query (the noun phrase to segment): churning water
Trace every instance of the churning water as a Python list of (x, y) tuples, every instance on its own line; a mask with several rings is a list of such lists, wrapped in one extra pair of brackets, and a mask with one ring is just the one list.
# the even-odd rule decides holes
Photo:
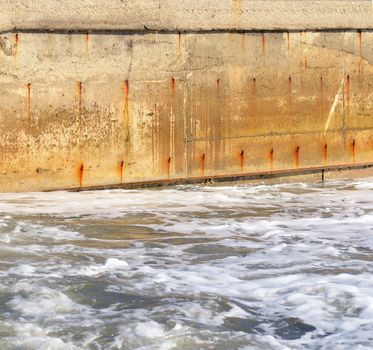
[(216, 187), (183, 186), (172, 189), (127, 191), (123, 190), (77, 193), (0, 194), (0, 349), (266, 349), (373, 349), (373, 179), (356, 182), (328, 182), (324, 184), (248, 185)]

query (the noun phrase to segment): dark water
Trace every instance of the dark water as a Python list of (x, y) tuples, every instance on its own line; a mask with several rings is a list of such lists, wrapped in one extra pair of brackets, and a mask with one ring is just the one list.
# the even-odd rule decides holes
[(251, 185), (223, 187), (204, 187), (190, 186), (164, 190), (114, 191), (67, 193), (0, 194), (0, 349), (266, 349), (373, 349), (373, 179), (359, 182), (334, 182), (312, 185), (298, 184), (271, 186)]

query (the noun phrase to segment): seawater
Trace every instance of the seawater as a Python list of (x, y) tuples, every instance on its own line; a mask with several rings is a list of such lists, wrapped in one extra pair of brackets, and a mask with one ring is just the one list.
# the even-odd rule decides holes
[(75, 193), (68, 192), (0, 194), (0, 349), (231, 349), (373, 349), (373, 179), (359, 181), (334, 181), (317, 184), (210, 186), (183, 186), (170, 189), (146, 190), (115, 190)]

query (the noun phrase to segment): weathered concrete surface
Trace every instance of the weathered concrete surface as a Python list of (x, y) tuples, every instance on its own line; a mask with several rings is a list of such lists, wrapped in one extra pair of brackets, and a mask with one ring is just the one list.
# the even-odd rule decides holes
[(241, 176), (245, 174), (288, 173), (312, 169), (324, 169), (370, 164), (373, 160), (373, 117), (372, 90), (373, 32), (344, 32), (238, 33), (137, 33), (119, 34), (7, 33), (0, 36), (0, 191), (41, 190), (111, 185), (129, 183)]
[(69, 30), (73, 31), (86, 30), (140, 30), (177, 31), (220, 30), (269, 30), (278, 29), (294, 30), (347, 29), (373, 29), (372, 0), (224, 0), (189, 0), (185, 1), (173, 0), (110, 0), (106, 1), (88, 0), (0, 0), (0, 31), (23, 30)]

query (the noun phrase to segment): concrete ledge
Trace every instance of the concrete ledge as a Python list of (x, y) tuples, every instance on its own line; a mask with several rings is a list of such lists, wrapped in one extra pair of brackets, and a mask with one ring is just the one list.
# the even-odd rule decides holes
[(92, 0), (66, 0), (62, 1), (52, 0), (0, 0), (1, 9), (0, 20), (0, 31), (69, 31), (116, 30), (192, 31), (225, 30), (302, 30), (373, 29), (373, 12), (371, 0), (222, 0), (217, 1), (209, 0), (189, 0), (184, 2), (176, 0), (112, 0), (108, 1)]

